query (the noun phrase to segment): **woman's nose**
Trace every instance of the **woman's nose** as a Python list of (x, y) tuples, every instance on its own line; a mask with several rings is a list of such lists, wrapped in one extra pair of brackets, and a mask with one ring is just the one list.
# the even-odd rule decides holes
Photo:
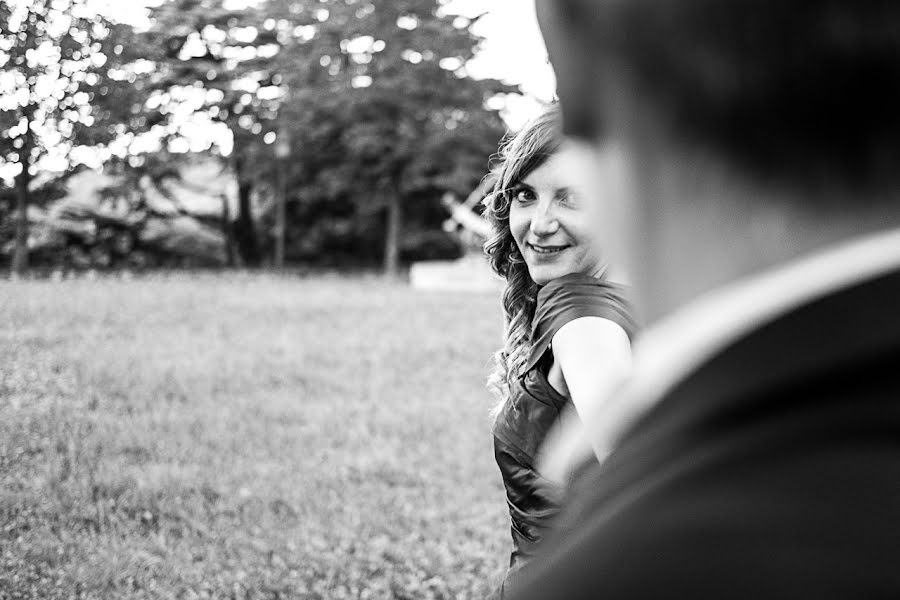
[(530, 230), (533, 235), (540, 237), (545, 237), (553, 234), (558, 230), (559, 225), (553, 210), (553, 206), (551, 202), (539, 202), (535, 208), (530, 224)]

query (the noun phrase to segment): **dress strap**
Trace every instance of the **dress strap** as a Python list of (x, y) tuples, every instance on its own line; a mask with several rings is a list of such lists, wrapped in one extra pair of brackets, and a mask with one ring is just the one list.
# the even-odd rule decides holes
[(554, 280), (542, 287), (538, 294), (537, 302), (531, 335), (532, 344), (525, 370), (526, 374), (536, 367), (550, 347), (553, 337), (566, 324), (580, 317), (596, 317), (608, 319), (621, 326), (628, 336), (632, 338), (637, 328), (627, 296), (626, 286), (582, 274), (570, 274)]

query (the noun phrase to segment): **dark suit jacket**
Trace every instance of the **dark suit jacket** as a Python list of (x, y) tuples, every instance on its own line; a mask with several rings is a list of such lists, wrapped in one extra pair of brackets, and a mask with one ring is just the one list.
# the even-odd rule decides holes
[(900, 273), (892, 271), (808, 303), (769, 322), (725, 348), (677, 384), (625, 437), (604, 463), (585, 466), (575, 480), (568, 506), (532, 566), (510, 584), (515, 600), (596, 598), (601, 600), (696, 599), (900, 598)]

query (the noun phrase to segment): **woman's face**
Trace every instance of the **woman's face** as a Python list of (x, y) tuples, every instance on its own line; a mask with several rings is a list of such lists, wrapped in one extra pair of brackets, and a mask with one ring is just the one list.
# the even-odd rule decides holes
[(532, 171), (513, 188), (509, 220), (512, 235), (526, 263), (532, 279), (540, 286), (566, 274), (577, 273), (597, 276), (605, 267), (599, 247), (598, 238), (600, 211), (596, 200), (575, 192), (579, 179), (573, 171), (579, 165), (570, 147), (564, 146), (540, 166)]

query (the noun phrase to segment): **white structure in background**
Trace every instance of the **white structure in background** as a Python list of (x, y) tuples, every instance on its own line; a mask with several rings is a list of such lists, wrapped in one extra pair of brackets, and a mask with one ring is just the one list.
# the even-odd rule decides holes
[(492, 272), (485, 258), (471, 253), (455, 261), (423, 261), (412, 264), (410, 268), (410, 283), (415, 289), (432, 290), (478, 292), (498, 292), (502, 290), (504, 281)]
[(410, 268), (410, 282), (413, 288), (431, 290), (480, 292), (499, 292), (503, 286), (503, 280), (493, 273), (480, 248), (490, 234), (490, 225), (471, 209), (482, 200), (493, 181), (490, 177), (486, 177), (464, 202), (459, 202), (452, 192), (445, 193), (441, 200), (451, 215), (444, 224), (444, 229), (449, 232), (458, 232), (467, 251), (463, 257), (454, 261), (423, 261), (412, 264)]

